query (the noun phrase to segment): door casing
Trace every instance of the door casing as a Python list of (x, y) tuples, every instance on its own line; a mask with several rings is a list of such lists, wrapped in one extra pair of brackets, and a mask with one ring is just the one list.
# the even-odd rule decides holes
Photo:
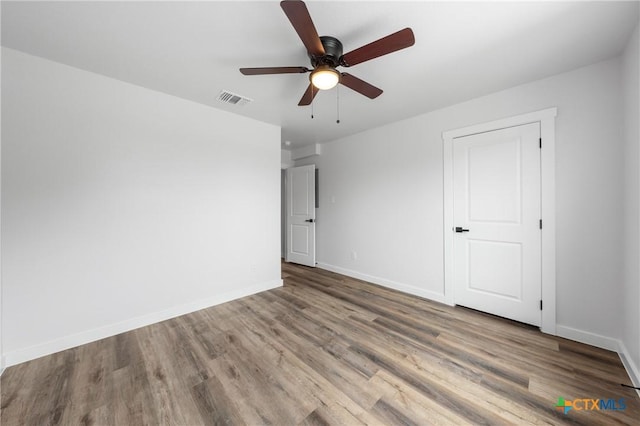
[(529, 113), (443, 132), (442, 136), (443, 141), (444, 225), (444, 299), (446, 304), (455, 305), (454, 288), (453, 234), (454, 222), (453, 172), (453, 146), (456, 138), (486, 132), (533, 123), (539, 123), (542, 143), (541, 156), (541, 187), (542, 251), (541, 255), (542, 265), (542, 295), (543, 305), (541, 323), (541, 330), (548, 334), (556, 335), (556, 265), (555, 242), (556, 227), (555, 220), (555, 118), (558, 112), (555, 107)]

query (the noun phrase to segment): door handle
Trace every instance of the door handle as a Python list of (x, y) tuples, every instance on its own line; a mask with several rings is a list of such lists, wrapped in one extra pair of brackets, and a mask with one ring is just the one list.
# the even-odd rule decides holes
[(465, 232), (469, 232), (469, 229), (465, 229), (461, 227), (455, 227), (455, 232), (460, 233)]
[(315, 222), (314, 219), (309, 219), (305, 220), (305, 222), (313, 223)]

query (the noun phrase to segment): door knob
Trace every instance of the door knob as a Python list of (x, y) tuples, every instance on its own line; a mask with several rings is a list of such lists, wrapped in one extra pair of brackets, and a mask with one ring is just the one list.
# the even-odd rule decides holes
[(305, 221), (305, 222), (314, 223), (314, 219), (308, 219), (306, 220)]
[(455, 232), (460, 233), (465, 232), (469, 232), (469, 229), (465, 229), (461, 227), (455, 227)]

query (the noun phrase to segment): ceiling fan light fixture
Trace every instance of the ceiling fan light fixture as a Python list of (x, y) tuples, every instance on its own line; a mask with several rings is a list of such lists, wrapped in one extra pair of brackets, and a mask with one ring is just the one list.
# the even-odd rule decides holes
[(340, 79), (340, 73), (336, 69), (331, 67), (327, 65), (322, 65), (313, 70), (310, 76), (310, 80), (314, 87), (320, 90), (328, 90), (333, 88), (339, 83)]

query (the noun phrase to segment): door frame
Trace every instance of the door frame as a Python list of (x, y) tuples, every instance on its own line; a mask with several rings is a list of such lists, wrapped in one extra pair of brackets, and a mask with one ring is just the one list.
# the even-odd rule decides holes
[(555, 244), (556, 230), (555, 199), (555, 118), (557, 114), (557, 107), (542, 110), (443, 132), (443, 165), (444, 207), (444, 301), (451, 306), (455, 305), (453, 272), (454, 268), (453, 250), (454, 244), (454, 236), (452, 232), (454, 225), (453, 168), (453, 143), (456, 138), (527, 124), (540, 123), (540, 134), (542, 142), (541, 157), (541, 218), (543, 222), (541, 240), (541, 267), (543, 308), (541, 318), (541, 331), (548, 334), (556, 335), (556, 261)]

